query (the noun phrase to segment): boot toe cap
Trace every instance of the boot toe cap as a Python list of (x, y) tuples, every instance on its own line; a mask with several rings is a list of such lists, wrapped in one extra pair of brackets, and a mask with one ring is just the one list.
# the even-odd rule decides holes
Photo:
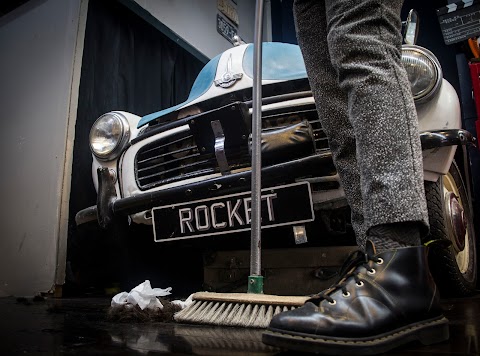
[(317, 313), (317, 307), (313, 303), (309, 302), (303, 306), (289, 311), (283, 312), (274, 316), (270, 322), (269, 329), (285, 331), (302, 332), (310, 333), (317, 328), (318, 320), (312, 316), (319, 313)]

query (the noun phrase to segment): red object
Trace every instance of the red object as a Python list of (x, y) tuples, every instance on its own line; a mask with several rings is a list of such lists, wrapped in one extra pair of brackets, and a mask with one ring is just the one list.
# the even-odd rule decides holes
[(476, 125), (477, 138), (480, 132), (480, 63), (470, 62), (472, 63), (469, 63), (472, 85), (473, 93), (476, 109), (477, 116)]

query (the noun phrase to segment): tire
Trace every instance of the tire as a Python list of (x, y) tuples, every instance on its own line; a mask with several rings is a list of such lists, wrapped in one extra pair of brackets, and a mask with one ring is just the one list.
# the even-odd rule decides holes
[[(461, 174), (454, 160), (447, 175), (440, 177), (437, 182), (425, 182), (425, 189), (430, 225), (430, 232), (425, 241), (440, 240), (446, 240), (452, 243), (447, 247), (433, 244), (429, 251), (429, 263), (431, 271), (442, 297), (461, 297), (470, 295), (476, 290), (477, 274), (477, 264), (476, 243), (472, 210), (470, 201)], [(456, 216), (457, 234), (452, 223), (452, 216)], [(463, 209), (463, 222), (459, 217)]]

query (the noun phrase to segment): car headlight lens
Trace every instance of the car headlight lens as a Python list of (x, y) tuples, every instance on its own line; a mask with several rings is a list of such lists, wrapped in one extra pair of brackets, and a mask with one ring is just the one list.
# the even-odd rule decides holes
[(89, 137), (91, 150), (94, 155), (101, 160), (111, 160), (117, 158), (128, 142), (130, 135), (130, 130), (128, 122), (125, 117), (120, 114), (115, 112), (111, 112), (103, 115), (96, 120), (91, 129)]
[(408, 75), (414, 100), (418, 103), (427, 101), (434, 96), (440, 87), (443, 78), (440, 65), (438, 59), (429, 51), (425, 48), (413, 45), (405, 45), (402, 49), (402, 62)]

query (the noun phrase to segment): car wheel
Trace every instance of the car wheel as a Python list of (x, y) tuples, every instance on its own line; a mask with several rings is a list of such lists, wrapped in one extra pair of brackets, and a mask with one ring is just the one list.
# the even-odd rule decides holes
[(430, 232), (425, 241), (448, 241), (449, 245), (433, 243), (429, 251), (429, 263), (432, 274), (440, 290), (442, 296), (458, 297), (470, 295), (475, 291), (477, 278), (477, 267), (476, 244), (473, 217), (470, 198), (467, 193), (463, 180), (455, 160), (446, 175), (439, 178), (437, 182), (425, 182), (425, 190), (427, 201), (430, 224)]

